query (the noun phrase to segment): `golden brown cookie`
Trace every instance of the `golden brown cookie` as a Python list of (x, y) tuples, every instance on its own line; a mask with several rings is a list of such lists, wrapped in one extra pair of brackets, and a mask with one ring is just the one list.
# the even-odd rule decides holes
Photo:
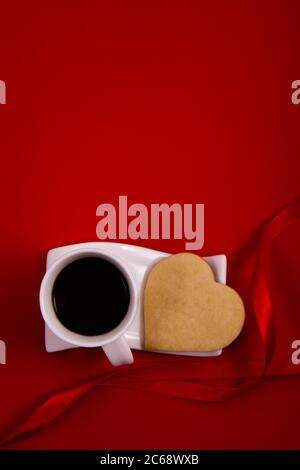
[(238, 336), (242, 329), (245, 316), (243, 302), (237, 293), (231, 288), (215, 281), (214, 274), (207, 262), (200, 257), (190, 253), (180, 253), (166, 258), (156, 264), (149, 273), (146, 283), (144, 294), (145, 349), (149, 350), (202, 352), (213, 351), (223, 348), (228, 345)]

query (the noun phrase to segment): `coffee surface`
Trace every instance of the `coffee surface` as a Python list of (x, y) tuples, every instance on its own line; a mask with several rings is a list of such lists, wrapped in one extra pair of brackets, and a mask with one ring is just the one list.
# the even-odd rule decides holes
[(108, 261), (99, 257), (85, 257), (72, 262), (64, 268), (58, 275), (54, 283), (52, 293), (52, 299), (55, 312), (58, 319), (64, 326), (70, 330), (79, 334), (90, 336), (100, 335), (108, 332), (115, 328), (124, 318), (128, 309), (130, 297), (128, 284), (124, 276), (116, 266)]

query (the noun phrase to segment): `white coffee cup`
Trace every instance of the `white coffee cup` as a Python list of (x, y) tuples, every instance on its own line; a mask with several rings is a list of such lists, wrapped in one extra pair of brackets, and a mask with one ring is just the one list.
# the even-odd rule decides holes
[[(47, 271), (42, 281), (40, 289), (40, 306), (43, 317), (47, 325), (52, 332), (63, 341), (77, 346), (86, 347), (102, 347), (112, 365), (116, 365), (129, 364), (133, 362), (133, 355), (124, 335), (134, 318), (137, 308), (139, 294), (132, 275), (120, 260), (114, 255), (98, 252), (100, 250), (80, 249), (64, 255), (51, 266)], [(68, 265), (72, 262), (82, 258), (91, 256), (104, 259), (115, 265), (124, 276), (128, 284), (129, 290), (129, 305), (126, 315), (116, 327), (107, 333), (95, 336), (88, 336), (76, 333), (65, 327), (59, 320), (54, 309), (52, 298), (52, 292), (54, 283), (59, 273)]]

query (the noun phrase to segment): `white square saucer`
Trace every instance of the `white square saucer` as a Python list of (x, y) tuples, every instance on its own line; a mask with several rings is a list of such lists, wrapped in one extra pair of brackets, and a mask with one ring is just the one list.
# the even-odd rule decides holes
[[(46, 269), (48, 270), (52, 264), (66, 254), (79, 249), (90, 249), (114, 255), (129, 269), (139, 289), (143, 291), (147, 275), (153, 265), (170, 254), (142, 247), (127, 244), (110, 242), (90, 242), (70, 245), (52, 249), (48, 252)], [(125, 337), (131, 349), (143, 350), (144, 325), (143, 320), (143, 296), (141, 296), (134, 319), (125, 334)], [(227, 259), (225, 255), (217, 255), (204, 258), (213, 269), (217, 283), (226, 284)], [(55, 352), (78, 347), (78, 346), (64, 341), (59, 338), (45, 325), (45, 345), (47, 352)], [(217, 356), (221, 354), (222, 350), (210, 352), (193, 352), (167, 353), (172, 354), (195, 356)]]

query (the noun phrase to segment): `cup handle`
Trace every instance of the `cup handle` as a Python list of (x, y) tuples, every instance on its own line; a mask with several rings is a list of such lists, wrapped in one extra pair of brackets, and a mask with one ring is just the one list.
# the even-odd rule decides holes
[(102, 346), (104, 352), (113, 366), (117, 366), (125, 364), (129, 364), (133, 363), (133, 358), (132, 351), (123, 335), (114, 341), (109, 343)]

